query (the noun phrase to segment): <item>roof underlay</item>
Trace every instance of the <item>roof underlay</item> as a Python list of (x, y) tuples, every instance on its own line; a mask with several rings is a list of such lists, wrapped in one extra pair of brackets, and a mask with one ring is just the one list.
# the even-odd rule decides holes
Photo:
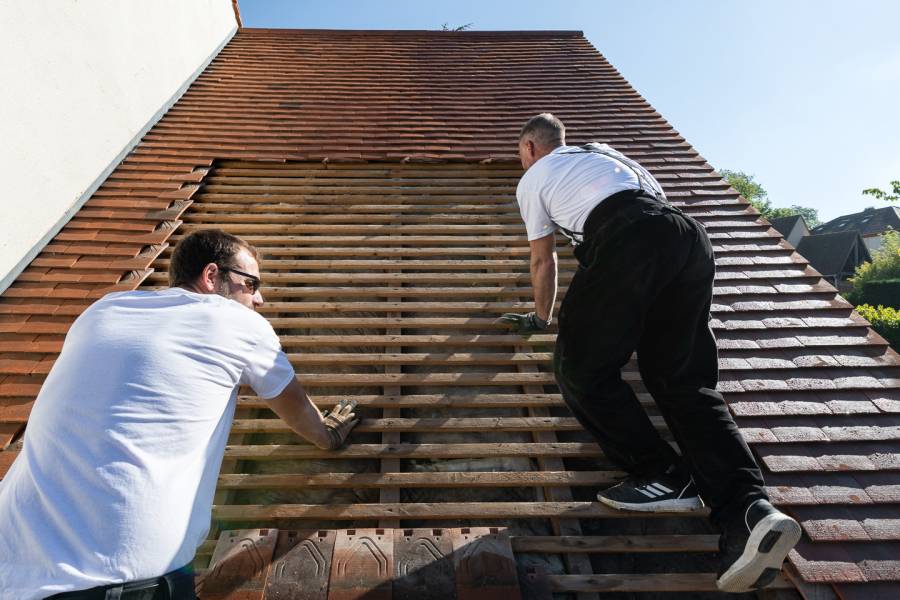
[[(74, 318), (93, 300), (111, 290), (163, 285), (170, 244), (192, 228), (216, 223), (259, 244), (268, 255), (265, 315), (272, 320), (296, 366), (324, 406), (341, 394), (361, 397), (366, 419), (341, 456), (325, 456), (297, 443), (257, 400), (243, 395), (216, 502), (216, 519), (256, 527), (309, 528), (497, 523), (581, 535), (627, 535), (656, 549), (646, 556), (554, 553), (562, 573), (634, 573), (651, 578), (670, 570), (714, 570), (709, 526), (701, 516), (655, 520), (612, 514), (587, 500), (612, 475), (599, 450), (584, 436), (558, 399), (547, 362), (554, 336), (513, 337), (491, 327), (491, 317), (528, 302), (530, 294), (525, 236), (513, 205), (518, 127), (532, 114), (551, 110), (567, 124), (570, 143), (603, 140), (649, 167), (673, 201), (706, 225), (716, 248), (718, 269), (712, 323), (720, 343), (721, 386), (743, 433), (763, 465), (774, 502), (802, 522), (805, 534), (786, 574), (801, 583), (827, 584), (845, 598), (895, 593), (900, 579), (900, 431), (897, 356), (821, 278), (577, 32), (382, 32), (243, 29), (0, 299), (0, 473), (12, 462), (29, 410)], [(450, 476), (442, 470), (488, 472), (484, 457), (515, 460), (505, 474)], [(490, 495), (498, 487), (540, 491), (507, 505)], [(469, 486), (483, 497), (469, 502), (446, 488)], [(351, 473), (363, 468), (361, 489), (330, 473)], [(323, 513), (323, 500), (347, 506), (343, 517)], [(684, 534), (697, 562), (672, 542), (671, 534)], [(300, 484), (322, 492), (290, 502)], [(444, 490), (441, 501), (418, 502), (431, 490)], [(632, 364), (625, 375), (644, 393)], [(709, 578), (698, 577), (694, 588), (709, 591)], [(265, 472), (264, 463), (296, 470)]]

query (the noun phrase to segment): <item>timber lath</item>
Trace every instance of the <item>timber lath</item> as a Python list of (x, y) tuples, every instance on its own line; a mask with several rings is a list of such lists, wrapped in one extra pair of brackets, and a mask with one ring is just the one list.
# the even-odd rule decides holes
[[(621, 477), (564, 406), (551, 373), (554, 330), (525, 338), (493, 323), (502, 312), (531, 310), (528, 245), (515, 201), (518, 167), (485, 165), (338, 165), (220, 161), (213, 167), (170, 243), (199, 228), (220, 227), (255, 244), (262, 251), (265, 306), (260, 309), (277, 330), (301, 380), (321, 409), (346, 396), (358, 400), (363, 419), (343, 450), (328, 453), (305, 443), (248, 391), (241, 394), (214, 509), (216, 524), (197, 564), (204, 567), (220, 530), (253, 527), (326, 530), (336, 527), (403, 529), (460, 525), (507, 527), (524, 556), (521, 567), (538, 562), (556, 591), (572, 591), (585, 600), (600, 591), (665, 590), (711, 592), (716, 544), (703, 512), (687, 516), (655, 515), (660, 524), (651, 531), (623, 535), (636, 515), (608, 509), (592, 499), (597, 490)], [(675, 577), (664, 571), (637, 575), (609, 572), (622, 553), (691, 554), (700, 575)], [(666, 437), (670, 437), (641, 383), (633, 360), (624, 372)], [(164, 286), (171, 250), (162, 253), (144, 286)], [(575, 266), (570, 248), (560, 242), (561, 297)]]

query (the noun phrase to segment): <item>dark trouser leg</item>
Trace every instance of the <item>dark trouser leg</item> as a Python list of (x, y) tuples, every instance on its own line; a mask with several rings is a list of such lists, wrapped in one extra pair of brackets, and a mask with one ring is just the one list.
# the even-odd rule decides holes
[(731, 510), (740, 511), (748, 498), (765, 497), (760, 471), (733, 422), (721, 396), (714, 391), (717, 381), (717, 359), (715, 342), (708, 324), (714, 269), (711, 246), (701, 226), (679, 215), (636, 204), (621, 216), (611, 215), (611, 225), (597, 232), (596, 241), (578, 251), (583, 267), (572, 281), (560, 311), (560, 329), (554, 363), (558, 381), (566, 401), (585, 428), (593, 434), (611, 461), (633, 474), (656, 471), (678, 461), (676, 454), (659, 436), (628, 386), (621, 381), (620, 370), (636, 347), (643, 378), (675, 436), (705, 500), (712, 506), (714, 520)]
[(630, 474), (649, 474), (661, 471), (679, 460), (673, 449), (662, 439), (638, 401), (632, 388), (621, 379), (621, 369), (628, 361), (639, 341), (650, 299), (655, 298), (661, 279), (668, 279), (668, 268), (645, 238), (631, 233), (633, 227), (617, 235), (598, 237), (597, 242), (578, 249), (582, 265), (571, 282), (560, 310), (559, 331), (554, 359), (556, 377), (565, 401), (585, 429), (593, 435), (610, 461)]
[(695, 242), (687, 256), (683, 269), (662, 291), (648, 311), (644, 332), (638, 345), (638, 359), (643, 381), (659, 407), (682, 452), (685, 464), (690, 468), (702, 497), (711, 508), (713, 522), (730, 519), (752, 500), (766, 497), (760, 470), (720, 394), (715, 391), (718, 377), (718, 363), (716, 343), (708, 324), (715, 270), (711, 245), (702, 227), (694, 222), (688, 222), (694, 231), (683, 234), (695, 236)]

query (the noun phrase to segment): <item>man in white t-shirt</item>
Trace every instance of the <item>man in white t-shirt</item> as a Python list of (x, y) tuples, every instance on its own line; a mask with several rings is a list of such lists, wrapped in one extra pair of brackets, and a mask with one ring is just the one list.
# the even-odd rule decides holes
[(0, 596), (3, 600), (116, 598), (177, 599), (194, 598), (193, 576), (189, 566), (210, 525), (213, 496), (240, 385), (249, 385), (296, 433), (323, 449), (338, 449), (356, 422), (354, 403), (342, 402), (324, 417), (308, 398), (268, 321), (254, 310), (262, 304), (258, 252), (243, 240), (219, 230), (202, 230), (186, 236), (174, 250), (169, 275), (171, 287), (160, 291), (137, 291), (108, 294), (86, 309), (69, 330), (62, 350), (33, 405), (21, 452), (0, 484)]
[[(764, 586), (772, 580), (801, 534), (798, 523), (770, 505), (760, 470), (721, 396), (716, 390), (718, 374), (717, 348), (709, 322), (715, 266), (711, 243), (702, 225), (668, 203), (660, 184), (644, 167), (606, 145), (566, 146), (564, 125), (548, 112), (530, 119), (520, 132), (519, 153), (525, 172), (516, 191), (530, 246), (535, 312), (503, 315), (499, 320), (523, 333), (544, 330), (550, 322), (556, 294), (557, 272), (554, 232), (559, 230), (573, 241), (579, 265), (560, 308), (553, 370), (565, 401), (581, 424), (597, 440), (607, 458), (630, 475), (626, 480), (598, 494), (599, 501), (617, 509), (660, 512), (688, 511), (703, 507), (701, 496), (711, 508), (711, 518), (723, 532), (719, 589), (736, 592)], [(636, 349), (641, 377), (679, 445), (681, 456), (661, 437), (620, 372)]]

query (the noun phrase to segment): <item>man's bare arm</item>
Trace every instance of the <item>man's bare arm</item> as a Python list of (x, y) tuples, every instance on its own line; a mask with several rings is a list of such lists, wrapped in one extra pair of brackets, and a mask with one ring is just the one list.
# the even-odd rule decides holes
[(334, 449), (341, 444), (349, 431), (358, 422), (353, 411), (355, 404), (349, 405), (339, 404), (326, 419), (309, 398), (301, 383), (295, 378), (279, 395), (266, 401), (269, 407), (290, 426), (292, 430), (318, 447), (324, 449)]
[(555, 302), (557, 290), (557, 257), (555, 241), (555, 235), (552, 234), (530, 242), (531, 263), (530, 267), (536, 313), (539, 318), (549, 322)]

